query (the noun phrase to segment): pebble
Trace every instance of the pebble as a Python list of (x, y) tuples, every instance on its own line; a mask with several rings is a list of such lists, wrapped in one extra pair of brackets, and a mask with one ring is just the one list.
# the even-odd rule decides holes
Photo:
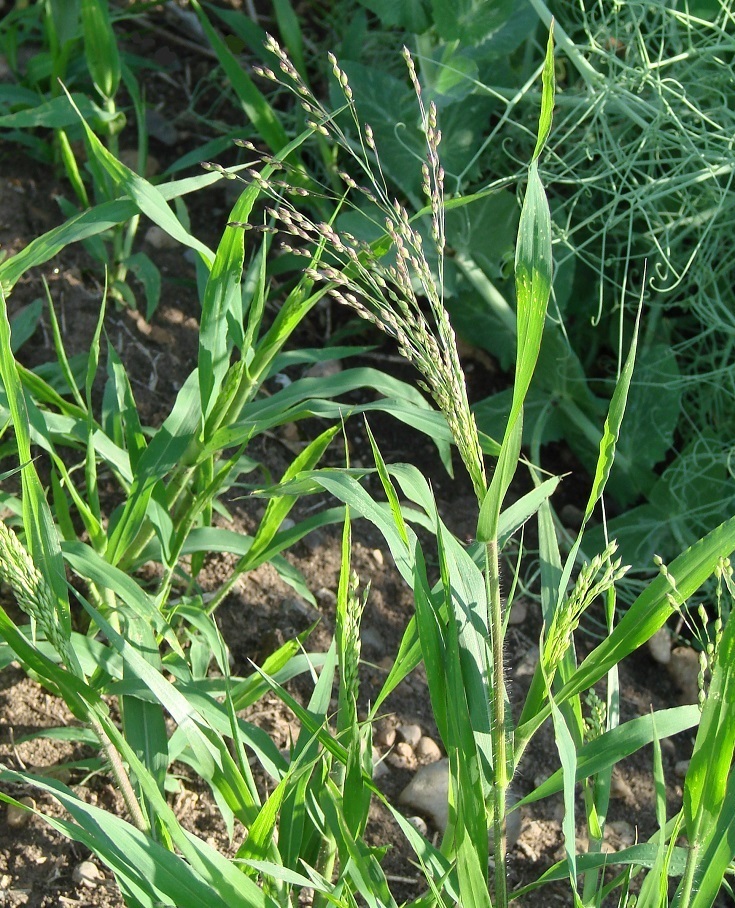
[(611, 853), (606, 846), (617, 846), (610, 849), (614, 851), (629, 847), (635, 843), (636, 836), (634, 827), (627, 820), (616, 820), (607, 823), (605, 830), (605, 841), (602, 847), (603, 852)]
[(412, 750), (417, 746), (423, 735), (421, 727), (417, 724), (404, 724), (397, 727), (396, 732), (399, 741), (405, 742)]
[(154, 224), (145, 232), (144, 241), (155, 249), (160, 250), (172, 249), (178, 247), (178, 241), (160, 227)]
[(699, 689), (697, 680), (699, 672), (699, 654), (690, 647), (677, 647), (671, 651), (670, 661), (667, 666), (669, 673), (681, 692), (680, 700), (682, 704), (696, 704), (698, 700)]
[(531, 677), (534, 673), (539, 660), (539, 648), (536, 646), (532, 646), (523, 657), (513, 673), (516, 678)]
[(316, 621), (321, 616), (318, 610), (303, 600), (293, 597), (282, 600), (281, 607), (284, 614), (291, 619), (299, 617), (311, 622)]
[(380, 549), (376, 548), (371, 551), (371, 554), (377, 566), (382, 568), (384, 565), (384, 557), (383, 553)]
[(411, 770), (415, 769), (417, 765), (417, 761), (412, 748), (406, 742), (400, 742), (395, 745), (393, 750), (387, 755), (386, 760), (390, 765), (398, 769), (407, 769)]
[(389, 768), (385, 761), (381, 757), (381, 755), (377, 748), (373, 747), (372, 749), (373, 769), (372, 776), (374, 781), (375, 781), (390, 774)]
[(653, 660), (661, 664), (669, 664), (671, 660), (671, 637), (669, 631), (663, 626), (649, 639), (647, 644)]
[(428, 764), (436, 762), (441, 759), (442, 755), (439, 747), (435, 741), (430, 737), (426, 736), (422, 736), (417, 743), (414, 749), (415, 754), (420, 763), (424, 764)]
[(674, 769), (674, 772), (677, 777), (682, 780), (685, 778), (689, 768), (690, 762), (689, 760), (681, 760), (676, 762)]
[(383, 747), (388, 748), (392, 747), (395, 742), (396, 734), (395, 728), (386, 720), (382, 719), (376, 724), (375, 731), (374, 740), (377, 745)]
[(428, 834), (428, 829), (427, 825), (425, 821), (422, 817), (418, 816), (412, 816), (407, 818), (408, 822), (416, 828), (425, 838)]
[(434, 763), (421, 767), (416, 773), (414, 777), (399, 796), (399, 804), (411, 808), (429, 816), (434, 826), (443, 834), (446, 829), (448, 821), (448, 800), (449, 762), (446, 758)]
[[(7, 808), (6, 822), (9, 827), (16, 828), (20, 828), (27, 825), (32, 815), (30, 811), (14, 804), (9, 804)], [(30, 797), (24, 797), (19, 799), (19, 804), (31, 809), (35, 809), (36, 805), (34, 800)]]
[(617, 767), (612, 770), (610, 786), (610, 797), (627, 801), (633, 801), (634, 799), (632, 790), (630, 786), (620, 773)]
[(72, 873), (73, 881), (88, 888), (95, 888), (104, 878), (100, 870), (94, 862), (90, 861), (84, 861), (75, 867)]
[(282, 439), (289, 442), (296, 442), (300, 441), (300, 432), (297, 424), (293, 422), (284, 424), (280, 427), (279, 432)]
[(337, 597), (334, 591), (326, 587), (322, 587), (315, 592), (315, 598), (321, 607), (326, 608), (334, 607), (336, 605)]
[(376, 654), (384, 652), (386, 647), (384, 638), (379, 631), (375, 627), (368, 625), (361, 628), (361, 641), (364, 648)]
[(293, 529), (296, 525), (295, 520), (289, 517), (285, 517), (282, 521), (279, 528), (279, 532), (283, 531), (284, 532)]
[[(137, 173), (138, 171), (138, 152), (136, 148), (125, 149), (120, 151), (118, 157), (121, 162), (130, 169)], [(147, 154), (145, 161), (145, 177), (149, 179), (160, 171), (160, 163), (152, 154)]]
[(522, 624), (525, 622), (528, 612), (528, 601), (520, 597), (520, 599), (514, 600), (512, 604), (508, 621), (509, 625), (517, 626)]
[(339, 374), (343, 368), (341, 362), (337, 359), (333, 359), (315, 363), (305, 373), (305, 377), (310, 378), (327, 378)]
[[(399, 804), (416, 810), (428, 816), (436, 828), (443, 834), (447, 830), (448, 816), (449, 760), (445, 758), (438, 761), (419, 768), (414, 777), (399, 796)], [(520, 811), (516, 810), (508, 814), (506, 823), (508, 848), (513, 848), (520, 835), (521, 827)], [(517, 798), (509, 791), (508, 800), (510, 804)], [(492, 846), (492, 835), (489, 831), (490, 848)]]
[(321, 549), (325, 543), (325, 535), (319, 530), (314, 530), (307, 534), (301, 541), (308, 551), (312, 553), (315, 553)]

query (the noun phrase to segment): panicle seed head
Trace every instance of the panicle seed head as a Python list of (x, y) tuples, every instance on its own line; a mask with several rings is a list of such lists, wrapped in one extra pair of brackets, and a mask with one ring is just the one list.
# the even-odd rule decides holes
[(57, 613), (54, 594), (47, 580), (36, 567), (31, 557), (13, 531), (0, 519), (0, 580), (8, 584), (12, 589), (19, 607), (36, 622), (48, 640), (67, 666), (75, 664), (76, 660), (72, 657), (70, 637)]

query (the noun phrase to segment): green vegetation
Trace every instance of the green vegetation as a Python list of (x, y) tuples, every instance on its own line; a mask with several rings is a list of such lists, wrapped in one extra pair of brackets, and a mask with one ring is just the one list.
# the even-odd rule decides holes
[[(733, 208), (733, 13), (729, 0), (688, 4), (545, 4), (537, 0), (336, 3), (325, 35), (335, 54), (317, 53), (288, 0), (272, 4), (280, 42), (234, 10), (190, 4), (248, 127), (235, 136), (227, 129), (155, 179), (147, 179), (143, 66), (124, 40), (145, 12), (81, 0), (73, 17), (51, 0), (17, 7), (0, 25), (0, 45), (18, 79), (0, 90), (0, 122), (11, 144), (63, 169), (80, 208), (63, 201), (64, 223), (0, 262), (0, 414), (3, 479), (18, 482), (19, 494), (0, 492), (0, 574), (30, 622), (20, 627), (0, 608), (0, 666), (15, 661), (69, 707), (117, 780), (129, 817), (106, 814), (57, 779), (3, 769), (0, 781), (25, 783), (55, 796), (68, 813), (48, 823), (91, 849), (112, 870), (128, 906), (295, 906), (306, 889), (318, 906), (397, 905), (381, 863), (385, 850), (364, 837), (371, 799), (382, 801), (401, 827), (426, 882), (413, 906), (502, 906), (552, 881), (567, 880), (570, 905), (713, 906), (735, 859), (735, 622), (733, 618), (735, 529), (732, 257), (726, 244)], [(107, 308), (138, 305), (127, 274), (140, 278), (150, 319), (158, 304), (161, 274), (135, 245), (141, 215), (197, 257), (201, 306), (198, 360), (160, 426), (143, 425), (130, 378), (105, 331)], [(307, 600), (314, 596), (282, 552), (328, 522), (344, 527), (334, 641), (326, 653), (308, 652), (308, 633), (285, 643), (248, 677), (233, 677), (214, 613), (240, 576), (268, 562)], [(373, 781), (372, 725), (392, 691), (423, 660), (435, 719), (449, 762), (449, 825), (442, 843), (433, 845), (390, 804)], [(83, 243), (107, 273), (94, 340), (85, 356), (69, 357), (49, 293), (46, 302), (57, 360), (36, 371), (22, 364), (39, 306), (10, 320), (7, 303), (20, 279), (76, 242)], [(426, 477), (412, 464), (384, 462), (380, 438), (369, 433), (375, 468), (319, 466), (352, 415), (381, 410), (431, 437), (447, 467), (455, 446), (477, 499), (476, 538), (467, 544), (449, 532)], [(358, 712), (361, 615), (367, 599), (351, 566), (351, 522), (360, 517), (377, 526), (416, 607), (380, 694), (366, 716)], [(618, 665), (674, 616), (685, 619), (702, 641), (700, 701), (620, 723)], [(352, 368), (264, 393), (266, 381), (288, 364), (347, 359), (367, 346), (285, 349), (317, 304), (328, 296), (388, 336), (418, 373), (415, 387), (375, 369)], [(268, 505), (251, 537), (213, 525), (223, 497), (259, 468), (252, 445), (264, 432), (315, 416), (330, 423), (275, 481), (257, 488)], [(532, 521), (537, 531), (542, 632), (535, 675), (516, 722), (507, 703), (503, 655), (508, 611), (516, 584), (529, 582), (520, 531)], [(616, 854), (613, 874), (602, 846), (614, 765), (652, 743), (658, 833)], [(562, 791), (566, 858), (512, 894), (506, 883), (506, 813)], [(182, 826), (167, 800), (175, 761), (184, 762), (209, 786), (227, 829), (248, 832), (231, 860)], [(545, 444), (562, 438), (592, 476), (579, 531), (571, 536), (553, 512), (558, 479), (544, 471)], [(191, 231), (185, 199), (227, 178), (242, 188), (214, 250)], [(531, 739), (550, 718), (562, 768), (516, 805), (505, 796)], [(507, 390), (470, 406), (454, 330), (490, 352), (508, 374)], [(293, 711), (302, 729), (286, 757), (260, 728), (237, 715), (271, 691)], [(679, 811), (669, 817), (660, 740), (689, 729), (696, 740)], [(196, 582), (207, 553), (236, 554), (235, 569), (212, 598)], [(604, 638), (580, 661), (573, 635), (594, 602), (602, 603)], [(284, 522), (301, 497), (326, 492), (340, 503), (298, 523)], [(126, 112), (132, 110), (139, 148), (135, 168), (119, 159)], [(500, 560), (511, 541), (521, 550), (508, 589), (500, 589)], [(315, 683), (307, 705), (288, 689), (290, 678), (311, 674)], [(581, 705), (600, 681), (607, 691), (590, 724)], [(243, 152), (238, 165), (211, 164), (235, 139)], [(255, 787), (255, 765), (273, 781), (266, 798)], [(584, 782), (584, 817), (575, 817), (575, 783)], [(23, 69), (18, 54), (31, 42), (43, 47)], [(521, 475), (532, 490), (512, 501), (508, 492)], [(261, 63), (246, 71), (237, 55), (246, 47)], [(576, 822), (585, 824), (590, 846), (577, 851)], [(206, 162), (204, 174), (178, 176), (191, 162)], [(358, 406), (350, 395), (357, 389), (378, 396)], [(601, 521), (603, 495), (618, 515)], [(156, 564), (154, 583), (139, 569)]]

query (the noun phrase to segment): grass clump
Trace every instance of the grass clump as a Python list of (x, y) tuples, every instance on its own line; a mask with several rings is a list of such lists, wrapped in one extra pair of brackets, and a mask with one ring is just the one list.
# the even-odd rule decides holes
[[(496, 908), (561, 879), (575, 905), (632, 904), (631, 879), (641, 878), (636, 905), (713, 906), (734, 856), (732, 847), (735, 659), (730, 554), (735, 548), (735, 518), (731, 517), (662, 566), (618, 622), (615, 597), (625, 570), (612, 542), (585, 559), (586, 529), (607, 487), (621, 442), (639, 342), (637, 321), (598, 438), (593, 480), (578, 536), (560, 540), (549, 499), (559, 483), (521, 456), (534, 378), (542, 365), (552, 290), (552, 217), (541, 177), (549, 146), (555, 98), (554, 44), (549, 37), (541, 75), (540, 112), (515, 244), (513, 325), (515, 376), (497, 441), (480, 431), (469, 401), (447, 305), (447, 216), (478, 201), (461, 195), (445, 199), (439, 125), (440, 110), (407, 54), (410, 90), (418, 97), (418, 129), (427, 147), (419, 178), (426, 202), (415, 215), (389, 191), (376, 130), (360, 121), (348, 69), (329, 59), (342, 98), (336, 115), (318, 101), (297, 66), (272, 38), (266, 48), (285, 78), (261, 71), (295, 93), (308, 119), (304, 131), (253, 168), (210, 167), (210, 173), (157, 188), (131, 171), (82, 123), (90, 155), (120, 196), (82, 213), (0, 266), (0, 280), (8, 292), (26, 271), (69, 243), (143, 213), (198, 255), (204, 277), (198, 362), (160, 428), (142, 427), (128, 377), (110, 345), (106, 398), (118, 404), (98, 420), (91, 392), (99, 366), (104, 306), (81, 383), (74, 379), (59, 335), (55, 347), (66, 386), (64, 396), (15, 361), (5, 305), (0, 320), (0, 369), (23, 489), (14, 517), (24, 541), (0, 525), (6, 577), (48, 640), (17, 624), (0, 608), (3, 651), (63, 697), (78, 719), (93, 729), (125, 793), (130, 822), (91, 806), (61, 782), (4, 769), (1, 780), (33, 785), (59, 799), (72, 819), (48, 821), (91, 848), (112, 871), (129, 906), (292, 908), (308, 894), (316, 904), (396, 906), (380, 847), (368, 844), (365, 832), (372, 798), (392, 813), (414, 851), (426, 885), (410, 905)], [(212, 613), (240, 574), (270, 560), (287, 574), (279, 552), (317, 525), (344, 523), (335, 638), (326, 653), (306, 653), (303, 639), (288, 641), (247, 677), (234, 677)], [(433, 712), (449, 762), (449, 823), (441, 844), (428, 841), (385, 799), (373, 779), (371, 726), (392, 691), (423, 660)], [(319, 466), (346, 410), (360, 412), (342, 397), (368, 385), (385, 395), (376, 405), (458, 448), (476, 497), (476, 533), (463, 543), (445, 526), (427, 479), (410, 464), (387, 464), (370, 434), (380, 501), (361, 484), (365, 470)], [(713, 577), (720, 619), (708, 655), (709, 688), (701, 702), (620, 722), (618, 665), (643, 645)], [(298, 325), (327, 294), (387, 333), (413, 366), (438, 412), (414, 388), (369, 369), (346, 370), (336, 376), (298, 381), (269, 395), (260, 393)], [(360, 516), (376, 524), (414, 597), (415, 611), (384, 684), (365, 717), (358, 712), (361, 619), (366, 600), (351, 564), (351, 521)], [(501, 596), (500, 557), (510, 538), (532, 519), (537, 525), (541, 557), (539, 662), (517, 721), (508, 709), (504, 649), (508, 605)], [(213, 528), (213, 508), (246, 471), (248, 444), (266, 430), (314, 415), (334, 421), (290, 463), (280, 482), (260, 491), (269, 501), (253, 537)], [(614, 765), (653, 742), (658, 832), (614, 857), (623, 869), (610, 880), (603, 872), (610, 860), (602, 849)], [(507, 811), (562, 791), (565, 859), (514, 893), (505, 874)], [(212, 790), (224, 824), (241, 838), (230, 859), (184, 828), (167, 801), (174, 759), (185, 762)], [(248, 178), (215, 251), (194, 236), (168, 202), (245, 169)], [(506, 795), (529, 742), (550, 718), (562, 768), (514, 806)], [(668, 818), (659, 739), (697, 728), (681, 811)], [(288, 757), (241, 713), (272, 690), (301, 723)], [(299, 268), (272, 323), (265, 321), (271, 231), (280, 229)], [(347, 157), (337, 192), (323, 192), (303, 167), (302, 149), (312, 138)], [(219, 549), (238, 556), (235, 571), (208, 603), (196, 583), (203, 555)], [(573, 640), (580, 618), (601, 598), (606, 622), (604, 639), (580, 661)], [(328, 491), (341, 505), (287, 531), (281, 528), (300, 495)], [(433, 25), (443, 42), (454, 41), (471, 18), (448, 5)], [(249, 79), (238, 84), (272, 145), (279, 134)], [(124, 495), (110, 516), (97, 495), (100, 469), (110, 470)], [(288, 678), (310, 672), (314, 683), (306, 706), (289, 691)], [(51, 478), (49, 502), (32, 457), (31, 442), (44, 450)], [(513, 504), (506, 502), (513, 479), (527, 469), (533, 489)], [(160, 581), (150, 590), (135, 574), (149, 559), (162, 564)], [(344, 226), (355, 214), (378, 235), (366, 240)], [(87, 617), (88, 631), (71, 629), (71, 603)], [(589, 830), (589, 849), (577, 850), (577, 819)], [(265, 226), (253, 215), (261, 195), (270, 199)], [(576, 783), (585, 782), (583, 814), (577, 818)], [(123, 721), (113, 722), (107, 700), (116, 696)], [(271, 780), (264, 794), (255, 783), (254, 766)], [(245, 236), (257, 238), (255, 253), (246, 265)], [(483, 34), (505, 20), (482, 16)], [(232, 64), (225, 46), (215, 45), (223, 66)], [(590, 693), (604, 680), (605, 706)], [(594, 720), (584, 718), (583, 702), (593, 702)], [(430, 530), (420, 541), (413, 520)]]

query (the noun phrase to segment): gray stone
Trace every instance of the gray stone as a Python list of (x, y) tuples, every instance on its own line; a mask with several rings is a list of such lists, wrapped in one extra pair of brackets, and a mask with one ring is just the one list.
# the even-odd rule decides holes
[(448, 824), (448, 797), (449, 775), (449, 762), (446, 758), (434, 763), (421, 767), (411, 781), (401, 793), (399, 797), (399, 803), (403, 806), (409, 807), (429, 816), (433, 824), (443, 834)]
[(697, 704), (699, 692), (698, 678), (700, 667), (698, 653), (689, 647), (678, 647), (671, 651), (670, 661), (667, 665), (670, 674), (681, 691), (681, 704)]
[(442, 755), (439, 747), (435, 741), (430, 737), (426, 736), (422, 736), (416, 745), (414, 749), (415, 754), (420, 763), (425, 764), (434, 763), (441, 759)]
[[(399, 804), (421, 812), (429, 817), (436, 828), (443, 834), (446, 830), (448, 823), (449, 760), (445, 758), (436, 762), (420, 767), (411, 781), (399, 796)], [(520, 812), (516, 810), (507, 815), (506, 823), (508, 848), (513, 848), (520, 834), (521, 824)], [(513, 792), (508, 792), (508, 804), (514, 803), (517, 799)], [(489, 831), (489, 843), (492, 850), (493, 832)]]
[(409, 823), (415, 827), (425, 838), (428, 834), (428, 829), (427, 825), (425, 821), (422, 817), (418, 816), (412, 816), (407, 818)]
[(513, 601), (508, 621), (509, 625), (520, 625), (524, 623), (526, 619), (528, 611), (528, 605), (527, 600), (521, 598)]
[(390, 770), (385, 761), (381, 757), (380, 753), (374, 746), (372, 749), (373, 771), (373, 780), (376, 781), (390, 774)]
[(385, 640), (379, 631), (373, 626), (368, 625), (361, 628), (361, 640), (363, 648), (375, 654), (384, 654), (386, 647)]
[(75, 867), (72, 873), (72, 877), (75, 883), (80, 884), (87, 888), (94, 888), (105, 879), (100, 870), (94, 862), (90, 861), (83, 861)]
[(379, 746), (387, 748), (392, 747), (395, 742), (396, 736), (395, 728), (386, 719), (382, 719), (376, 724), (374, 738), (375, 743)]
[(336, 605), (337, 597), (334, 591), (326, 587), (322, 587), (315, 592), (315, 598), (321, 607), (326, 608), (334, 607)]
[[(9, 827), (20, 828), (28, 824), (32, 814), (29, 810), (24, 809), (24, 807), (13, 804), (8, 804), (6, 816), (6, 822)], [(35, 801), (29, 797), (24, 797), (19, 800), (19, 804), (23, 805), (31, 810), (35, 808)]]
[(423, 734), (421, 727), (418, 724), (412, 723), (411, 724), (399, 725), (396, 730), (398, 739), (408, 744), (411, 748), (415, 748), (419, 742)]
[(671, 660), (671, 636), (668, 630), (663, 626), (648, 640), (647, 645), (653, 659), (660, 664), (668, 664)]
[(387, 755), (386, 760), (390, 765), (398, 769), (407, 769), (411, 770), (415, 769), (417, 765), (417, 761), (412, 749), (406, 742), (399, 742), (391, 752)]

